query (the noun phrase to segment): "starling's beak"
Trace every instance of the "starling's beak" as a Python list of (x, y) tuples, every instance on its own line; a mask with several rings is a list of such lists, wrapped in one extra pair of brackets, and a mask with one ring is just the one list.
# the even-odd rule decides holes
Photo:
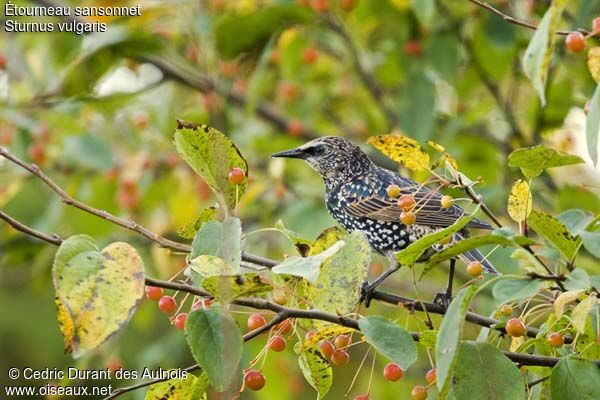
[(295, 148), (293, 149), (287, 150), (280, 152), (272, 154), (271, 157), (276, 158), (295, 158), (304, 159), (307, 155), (303, 148)]

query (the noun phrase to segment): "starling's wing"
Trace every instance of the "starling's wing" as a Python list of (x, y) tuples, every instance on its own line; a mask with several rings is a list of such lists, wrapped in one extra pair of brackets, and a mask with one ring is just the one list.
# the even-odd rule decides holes
[[(365, 178), (365, 182), (344, 186), (342, 195), (348, 199), (345, 208), (347, 213), (358, 218), (363, 217), (377, 220), (394, 222), (398, 221), (402, 211), (397, 205), (397, 200), (388, 196), (386, 190), (389, 185), (396, 184), (401, 188), (403, 194), (409, 194), (414, 197), (416, 204), (414, 209), (416, 217), (416, 224), (439, 227), (446, 227), (451, 225), (466, 213), (463, 209), (455, 205), (448, 208), (442, 208), (440, 203), (442, 195), (409, 179), (392, 172), (383, 170), (376, 174)], [(493, 229), (488, 223), (475, 218), (466, 225), (469, 228)]]

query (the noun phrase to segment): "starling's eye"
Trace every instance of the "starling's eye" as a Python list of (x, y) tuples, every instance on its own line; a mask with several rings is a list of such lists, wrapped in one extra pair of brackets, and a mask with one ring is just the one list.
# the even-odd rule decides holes
[(325, 150), (324, 146), (319, 145), (314, 148), (314, 154), (318, 156), (323, 155), (325, 151)]

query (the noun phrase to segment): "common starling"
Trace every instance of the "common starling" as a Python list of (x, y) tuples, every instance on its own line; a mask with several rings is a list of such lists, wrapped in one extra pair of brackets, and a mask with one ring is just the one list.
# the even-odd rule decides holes
[[(383, 275), (370, 285), (363, 289), (370, 293), (376, 286), (399, 267), (394, 254), (422, 237), (451, 225), (465, 214), (463, 209), (455, 205), (445, 208), (441, 206), (442, 195), (406, 177), (375, 165), (360, 148), (344, 138), (330, 136), (313, 140), (297, 148), (272, 154), (272, 157), (283, 157), (303, 159), (322, 176), (325, 184), (325, 200), (328, 211), (349, 232), (358, 230), (363, 232), (374, 250), (390, 259), (392, 265)], [(403, 210), (398, 207), (398, 199), (390, 196), (387, 192), (389, 185), (397, 185), (401, 190), (401, 194), (411, 195), (415, 202), (415, 223), (407, 225), (401, 223), (400, 216)], [(492, 274), (500, 274), (483, 256), (479, 251), (474, 249), (463, 253), (459, 257), (467, 262), (479, 261), (485, 272)], [(424, 258), (468, 236), (467, 230), (463, 230), (454, 235), (447, 244), (436, 244), (426, 252)], [(465, 227), (469, 228), (492, 229), (489, 224), (474, 217)], [(451, 281), (447, 290), (451, 291)]]

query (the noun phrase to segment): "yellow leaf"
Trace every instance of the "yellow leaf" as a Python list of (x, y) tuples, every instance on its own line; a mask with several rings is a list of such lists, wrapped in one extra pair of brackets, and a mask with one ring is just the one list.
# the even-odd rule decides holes
[(524, 180), (517, 180), (513, 186), (509, 195), (507, 209), (510, 216), (515, 222), (522, 222), (528, 217), (532, 209), (532, 198), (529, 186)]
[(315, 346), (322, 340), (349, 333), (354, 331), (353, 329), (346, 327), (338, 325), (330, 325), (324, 327), (318, 328), (309, 338), (304, 340), (300, 346), (299, 351), (304, 351), (309, 348)]
[(597, 303), (597, 299), (595, 294), (591, 294), (583, 300), (576, 306), (574, 308), (571, 315), (571, 321), (573, 326), (580, 334), (584, 332), (586, 320), (593, 306)]
[(202, 282), (202, 287), (217, 299), (223, 303), (228, 303), (233, 299), (238, 297), (262, 294), (273, 290), (273, 286), (262, 276), (255, 273), (248, 273), (250, 274), (227, 276), (213, 276), (205, 278)]
[(572, 290), (574, 291), (569, 291), (561, 293), (556, 299), (553, 304), (554, 310), (557, 317), (559, 319), (563, 312), (566, 305), (578, 299), (583, 290)]
[(58, 317), (64, 337), (67, 351), (72, 350), (75, 359), (87, 351), (100, 345), (123, 326), (132, 316), (144, 293), (144, 273), (142, 260), (134, 248), (127, 243), (115, 242), (99, 252), (91, 236), (77, 235), (65, 240), (56, 254), (53, 267), (53, 277), (57, 299)]
[(434, 169), (440, 166), (445, 166), (447, 161), (454, 170), (458, 170), (458, 166), (456, 161), (450, 154), (446, 152), (443, 146), (432, 141), (428, 141), (427, 144), (442, 155), (440, 159), (436, 161), (432, 169)]
[(429, 155), (425, 152), (417, 141), (408, 137), (398, 134), (388, 134), (390, 135), (374, 136), (369, 138), (368, 143), (372, 145), (392, 160), (401, 164), (410, 170), (417, 171), (425, 170), (429, 168)]
[(322, 399), (328, 392), (332, 384), (333, 375), (331, 366), (325, 357), (321, 352), (318, 346), (314, 346), (302, 352), (299, 357), (299, 366), (306, 380), (318, 393), (317, 400)]
[(589, 70), (591, 75), (596, 82), (600, 84), (600, 47), (592, 47), (588, 52), (588, 59), (587, 61)]

